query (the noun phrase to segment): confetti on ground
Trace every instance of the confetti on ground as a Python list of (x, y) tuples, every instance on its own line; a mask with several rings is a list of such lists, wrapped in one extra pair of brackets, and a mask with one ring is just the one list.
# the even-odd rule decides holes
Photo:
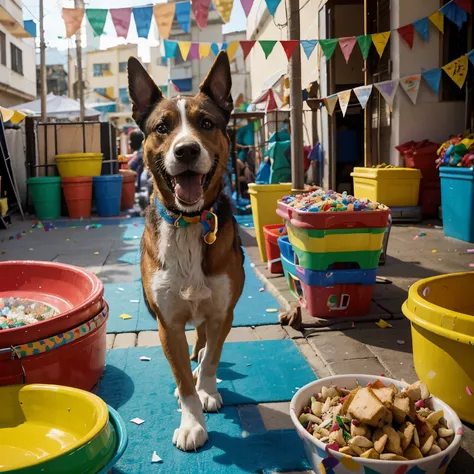
[(157, 463), (162, 462), (162, 460), (157, 454), (155, 450), (153, 453), (151, 462), (153, 463)]
[(99, 255), (99, 252), (94, 252), (94, 255)]
[(67, 243), (68, 242), (71, 240), (68, 238), (65, 239)]
[(124, 291), (124, 288), (120, 287), (116, 288), (120, 291)]
[(265, 288), (261, 288), (257, 291), (259, 291), (259, 293), (263, 293), (265, 290)]
[(121, 314), (120, 317), (121, 319), (126, 320), (132, 319), (132, 316), (127, 314)]
[(33, 248), (29, 248), (29, 251), (33, 251), (34, 249)]
[(436, 371), (435, 373), (432, 369), (427, 375), (428, 379), (433, 379), (436, 375)]
[(473, 396), (473, 394), (469, 387), (467, 385), (466, 387), (466, 391), (469, 396)]
[(250, 363), (246, 365), (248, 366), (246, 367), (249, 367), (253, 365)]
[(253, 297), (252, 296), (248, 296), (248, 299), (252, 299)]
[(351, 323), (352, 328), (356, 327), (355, 326), (355, 322), (353, 320)]
[(2, 250), (1, 253), (3, 255), (7, 253), (7, 251), (6, 250)]
[(141, 356), (140, 359), (142, 361), (151, 361), (151, 358), (146, 356)]
[(139, 300), (130, 300), (131, 303), (139, 303)]
[(132, 224), (136, 227), (137, 227), (140, 225), (137, 223)]
[(474, 249), (467, 249), (467, 253), (474, 253)]
[(418, 237), (422, 237), (427, 236), (427, 233), (424, 232), (420, 232), (418, 235)]
[(278, 309), (274, 308), (267, 308), (266, 311), (268, 313), (274, 313), (278, 312)]
[(218, 384), (222, 382), (222, 380), (218, 378), (216, 378), (216, 383)]
[(405, 343), (405, 341), (403, 340), (397, 340), (397, 344), (402, 345), (406, 344)]
[(418, 235), (417, 235), (413, 237), (413, 240), (418, 240), (419, 236), (418, 238)]
[(129, 421), (137, 425), (140, 425), (144, 423), (146, 421), (141, 419), (137, 417)]
[(381, 328), (392, 328), (392, 325), (386, 322), (385, 320), (381, 319), (380, 318), (379, 322), (374, 323)]
[(469, 264), (469, 267), (474, 268), (474, 263), (470, 263), (472, 264)]
[(437, 251), (436, 249), (435, 249), (434, 249), (431, 251), (433, 254), (438, 252)]

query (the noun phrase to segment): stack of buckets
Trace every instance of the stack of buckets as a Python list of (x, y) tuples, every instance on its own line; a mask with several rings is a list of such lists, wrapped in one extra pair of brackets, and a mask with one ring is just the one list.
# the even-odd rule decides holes
[(314, 212), (302, 211), (292, 208), (279, 200), (277, 214), (285, 219), (288, 235), (280, 237), (278, 242), (280, 247), (283, 269), (291, 291), (311, 316), (325, 318), (362, 316), (368, 313), (383, 245), (384, 234), (388, 223), (390, 211), (376, 211)]

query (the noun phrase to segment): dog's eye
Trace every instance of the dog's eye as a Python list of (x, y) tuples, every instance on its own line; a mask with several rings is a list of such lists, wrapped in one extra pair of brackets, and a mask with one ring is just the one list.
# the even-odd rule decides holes
[(213, 122), (210, 120), (206, 118), (203, 118), (201, 122), (201, 127), (206, 130), (211, 130), (214, 126)]
[(168, 127), (163, 123), (158, 124), (158, 125), (156, 129), (158, 133), (163, 134), (168, 134), (169, 132)]

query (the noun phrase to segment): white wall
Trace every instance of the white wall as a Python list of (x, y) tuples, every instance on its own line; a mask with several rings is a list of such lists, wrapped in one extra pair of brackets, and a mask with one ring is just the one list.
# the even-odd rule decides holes
[(166, 86), (168, 83), (168, 67), (161, 65), (161, 61), (162, 55), (161, 56), (160, 46), (150, 47), (150, 68), (149, 72), (156, 84), (160, 86)]

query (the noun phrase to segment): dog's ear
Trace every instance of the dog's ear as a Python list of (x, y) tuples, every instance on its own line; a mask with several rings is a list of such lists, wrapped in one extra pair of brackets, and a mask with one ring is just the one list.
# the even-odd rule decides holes
[(128, 73), (129, 93), (133, 106), (133, 117), (137, 124), (142, 128), (143, 121), (144, 121), (151, 111), (153, 106), (157, 104), (163, 97), (162, 92), (136, 57), (131, 56), (128, 61)]
[(233, 111), (233, 100), (231, 94), (232, 81), (229, 61), (227, 53), (225, 51), (221, 51), (215, 60), (209, 72), (204, 81), (200, 86), (200, 91), (213, 100), (220, 108), (229, 113)]

